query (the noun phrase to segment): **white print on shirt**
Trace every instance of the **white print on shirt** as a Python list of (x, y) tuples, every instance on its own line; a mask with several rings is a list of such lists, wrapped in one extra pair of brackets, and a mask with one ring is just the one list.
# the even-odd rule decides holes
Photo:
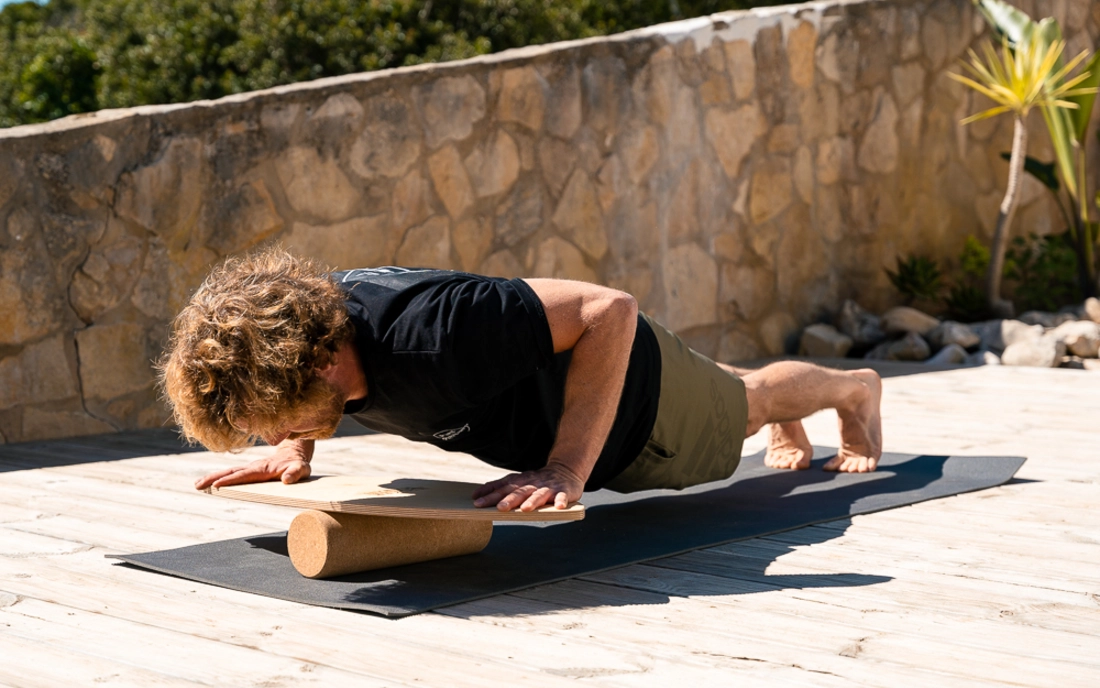
[(434, 433), (433, 436), (443, 441), (449, 441), (454, 439), (463, 433), (470, 430), (469, 424), (466, 424), (459, 428), (444, 430)]
[(413, 273), (426, 272), (431, 270), (423, 268), (420, 269), (389, 266), (384, 267), (352, 269), (343, 273), (340, 282), (360, 281), (367, 280), (372, 277)]

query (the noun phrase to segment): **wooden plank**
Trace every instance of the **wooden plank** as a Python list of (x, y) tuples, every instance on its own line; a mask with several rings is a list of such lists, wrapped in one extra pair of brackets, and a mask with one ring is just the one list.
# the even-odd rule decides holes
[[(912, 542), (896, 542), (900, 533), (896, 532), (878, 535), (862, 533), (817, 554), (821, 556), (846, 557), (856, 561), (861, 557), (877, 560), (884, 549), (895, 557), (906, 556), (919, 567), (933, 567), (942, 571), (950, 570), (959, 575), (969, 572), (975, 575), (988, 570), (990, 579), (1019, 584), (1056, 586), (1060, 589), (1086, 593), (1100, 585), (1100, 572), (1088, 564), (1088, 554), (1093, 547), (1071, 543), (1060, 545), (1054, 541), (1035, 540), (1032, 550), (1035, 556), (1046, 556), (1065, 562), (1062, 566), (1044, 570), (1036, 570), (1033, 558), (1015, 553), (1011, 548), (1002, 549), (952, 543), (937, 547), (932, 540)], [(821, 542), (826, 539), (815, 535), (792, 531), (767, 537), (772, 541), (794, 545)], [(1071, 561), (1074, 556), (1086, 556), (1085, 561)]]
[(70, 606), (24, 597), (19, 604), (0, 609), (0, 623), (7, 624), (11, 632), (27, 640), (48, 644), (59, 652), (98, 656), (147, 671), (154, 671), (194, 682), (212, 685), (254, 685), (266, 682), (279, 683), (301, 677), (316, 685), (335, 686), (382, 686), (386, 684), (363, 674), (336, 669), (318, 660), (305, 658), (309, 653), (300, 651), (284, 656), (144, 624), (135, 624), (102, 614), (89, 612)]
[(70, 650), (61, 658), (59, 649), (36, 640), (21, 637), (8, 626), (0, 636), (0, 685), (22, 688), (55, 688), (59, 686), (95, 686), (145, 688), (192, 688), (208, 684), (171, 676), (153, 669), (135, 667), (113, 660)]
[[(595, 642), (636, 645), (693, 664), (737, 671), (739, 676), (745, 666), (767, 666), (812, 683), (835, 677), (850, 685), (926, 686), (951, 684), (952, 675), (937, 671), (937, 666), (916, 667), (909, 664), (905, 655), (882, 659), (854, 658), (842, 653), (866, 635), (865, 629), (800, 619), (796, 616), (777, 617), (770, 609), (777, 593), (768, 593), (769, 611), (763, 614), (748, 612), (738, 597), (729, 604), (717, 605), (706, 599), (669, 598), (660, 594), (576, 580), (572, 580), (500, 597), (468, 603), (440, 611), (461, 617), (547, 635), (586, 634)], [(970, 686), (1002, 685), (976, 678)], [(807, 603), (788, 599), (788, 607)]]
[[(1050, 630), (1088, 636), (1094, 635), (1100, 621), (1100, 606), (1087, 595), (1045, 588), (1030, 588), (959, 576), (948, 577), (912, 568), (906, 569), (871, 563), (861, 568), (885, 580), (877, 584), (848, 562), (806, 556), (807, 562), (777, 564), (764, 557), (756, 559), (706, 550), (659, 561), (652, 565), (677, 571), (688, 571), (731, 578), (741, 583), (748, 581), (791, 591), (799, 598), (858, 609), (872, 608), (924, 613), (930, 606), (943, 610), (938, 614), (954, 618), (997, 620), (1014, 616), (1023, 599), (1031, 602), (1031, 621), (1038, 621), (1040, 608), (1055, 611), (1061, 615), (1054, 625), (1030, 624)], [(843, 596), (837, 597), (837, 588), (845, 588)]]
[(213, 495), (235, 499), (296, 508), (356, 514), (410, 518), (499, 521), (573, 521), (583, 519), (584, 506), (576, 502), (561, 510), (550, 505), (526, 513), (516, 510), (504, 512), (491, 508), (478, 508), (473, 505), (472, 494), (479, 485), (474, 483), (403, 478), (387, 478), (327, 475), (315, 476), (295, 484), (287, 484), (277, 481), (212, 488), (208, 490)]
[(230, 527), (235, 523), (247, 524), (257, 528), (285, 528), (294, 513), (269, 506), (224, 500), (212, 500), (200, 493), (183, 486), (174, 490), (105, 482), (99, 479), (70, 474), (60, 477), (35, 473), (12, 478), (0, 479), (0, 501), (19, 502), (45, 512), (91, 518), (133, 510), (141, 510), (143, 519), (161, 529), (167, 527), (170, 532), (179, 527), (188, 532), (195, 532), (194, 525), (179, 522), (181, 513), (196, 517), (208, 529), (216, 529), (220, 523)]
[[(974, 641), (983, 633), (992, 633), (996, 626), (977, 621), (959, 624), (935, 615), (928, 619), (898, 618), (885, 614), (863, 614), (850, 609), (846, 620), (844, 607), (818, 605), (825, 608), (813, 619), (818, 626), (846, 625), (862, 634), (858, 640), (840, 649), (840, 653), (886, 661), (896, 654), (907, 655), (907, 661), (917, 666), (935, 666), (941, 671), (962, 676), (972, 675), (975, 665), (982, 666), (981, 675), (992, 680), (1042, 686), (1054, 676), (1063, 679), (1095, 672), (1096, 665), (1082, 662), (1081, 651), (1092, 657), (1100, 656), (1100, 639), (1074, 636), (1071, 652), (1036, 656), (980, 646)], [(642, 564), (584, 577), (583, 579), (680, 596), (707, 596), (714, 605), (728, 604), (729, 587), (726, 581), (714, 576), (678, 571), (673, 573)], [(770, 616), (769, 628), (774, 632), (782, 632), (781, 614), (771, 598), (768, 608)], [(1023, 637), (1014, 629), (1008, 633), (999, 633), (994, 637), (1002, 639), (1015, 638), (1018, 644), (1026, 648), (1032, 636)], [(794, 615), (803, 625), (815, 607), (801, 607)], [(737, 600), (742, 609), (755, 597), (750, 595), (746, 601)], [(914, 634), (914, 625), (921, 632)]]
[[(500, 628), (481, 633), (475, 647), (465, 642), (457, 620), (427, 615), (399, 621), (275, 600), (114, 565), (88, 554), (40, 561), (32, 577), (12, 579), (12, 574), (24, 570), (0, 558), (0, 579), (7, 579), (6, 588), (23, 598), (54, 602), (144, 628), (166, 629), (181, 635), (172, 642), (195, 645), (192, 638), (250, 648), (280, 656), (307, 654), (311, 659), (342, 670), (427, 685), (471, 685), (484, 681), (479, 677), (487, 664), (503, 663), (495, 669), (517, 680), (538, 680), (541, 685), (566, 685), (538, 673), (540, 669), (559, 666), (564, 656), (583, 657), (590, 665), (605, 671), (638, 670), (631, 653), (621, 649), (589, 648), (580, 641), (519, 650), (524, 641)], [(403, 660), (395, 666), (390, 660), (396, 656)], [(193, 651), (202, 651), (201, 642)]]

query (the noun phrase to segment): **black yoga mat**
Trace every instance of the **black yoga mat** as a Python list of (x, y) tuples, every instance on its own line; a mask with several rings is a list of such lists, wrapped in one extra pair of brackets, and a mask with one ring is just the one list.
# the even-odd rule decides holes
[(778, 471), (763, 466), (763, 453), (744, 458), (733, 478), (683, 491), (654, 491), (623, 496), (604, 491), (586, 495), (587, 515), (583, 521), (545, 526), (518, 524), (496, 525), (490, 544), (481, 553), (322, 580), (305, 579), (296, 572), (287, 556), (285, 532), (133, 555), (109, 555), (131, 565), (204, 583), (302, 603), (369, 612), (390, 617), (397, 617), (701, 548), (995, 486), (1008, 481), (1025, 461), (1022, 457), (963, 457), (885, 453), (876, 472), (867, 474), (840, 474), (821, 471), (822, 464), (836, 451), (816, 447), (814, 464), (808, 471)]

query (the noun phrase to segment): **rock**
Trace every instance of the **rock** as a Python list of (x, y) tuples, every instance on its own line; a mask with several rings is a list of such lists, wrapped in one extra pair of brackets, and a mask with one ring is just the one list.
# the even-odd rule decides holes
[(899, 146), (896, 128), (899, 114), (892, 97), (883, 90), (876, 94), (874, 118), (868, 127), (859, 148), (858, 159), (860, 167), (874, 174), (886, 174), (892, 172), (897, 166)]
[(746, 40), (740, 39), (723, 43), (727, 67), (727, 71), (731, 76), (736, 97), (742, 100), (750, 97), (755, 89), (755, 79), (756, 67), (753, 44)]
[(793, 174), (794, 184), (800, 199), (808, 205), (813, 205), (814, 197), (813, 158), (809, 147), (803, 145), (797, 149), (794, 159)]
[(0, 345), (19, 345), (57, 331), (66, 316), (68, 297), (52, 275), (53, 262), (46, 250), (42, 236), (36, 229), (31, 213), (20, 209), (8, 217), (8, 236), (14, 240), (0, 251)]
[(520, 277), (525, 271), (520, 263), (510, 251), (505, 248), (491, 255), (482, 262), (479, 273), (489, 276), (512, 278)]
[[(364, 109), (361, 103), (354, 97), (347, 93), (338, 93), (325, 100), (323, 104), (308, 117), (306, 124), (310, 134), (320, 140), (336, 143), (342, 147), (345, 141), (358, 131), (362, 122), (364, 114)], [(240, 124), (248, 126), (245, 122)]]
[(275, 203), (263, 179), (255, 179), (241, 185), (225, 196), (213, 201), (215, 222), (218, 229), (207, 241), (208, 246), (224, 256), (254, 246), (283, 229), (284, 223), (277, 211)]
[(1095, 371), (1100, 371), (1100, 359), (1084, 359), (1082, 362), (1084, 370)]
[(1097, 358), (1100, 353), (1100, 323), (1089, 321), (1072, 321), (1061, 324), (1046, 335), (1063, 342), (1069, 352), (1082, 358)]
[(853, 339), (839, 332), (836, 328), (828, 324), (816, 324), (808, 326), (803, 332), (800, 341), (799, 355), (821, 358), (844, 358), (853, 345)]
[(754, 143), (766, 131), (766, 123), (756, 104), (752, 103), (729, 113), (722, 108), (713, 108), (707, 112), (705, 120), (706, 137), (713, 147), (728, 178), (734, 180), (739, 176), (742, 162), (749, 153)]
[(127, 393), (138, 391), (152, 386), (154, 374), (146, 352), (145, 333), (140, 325), (129, 323), (93, 326), (76, 332), (80, 377), (83, 396), (87, 399), (109, 400)]
[(198, 139), (181, 137), (172, 140), (161, 157), (148, 165), (123, 175), (120, 179), (115, 209), (119, 216), (130, 220), (168, 239), (188, 234), (198, 219), (204, 196), (203, 179), (204, 159), (202, 142)]
[(465, 139), (473, 132), (473, 125), (485, 116), (485, 91), (470, 74), (459, 77), (446, 77), (431, 81), (416, 89), (415, 97), (426, 128), (426, 139), (429, 146), (434, 149), (448, 141), (460, 141)]
[(793, 199), (791, 171), (789, 164), (782, 162), (764, 168), (752, 175), (749, 206), (751, 219), (754, 224), (760, 224), (778, 216), (786, 209)]
[(1065, 354), (1065, 344), (1052, 337), (1040, 337), (1033, 339), (1024, 339), (1008, 345), (1005, 350), (1001, 360), (1004, 365), (1011, 366), (1022, 366), (1052, 368), (1058, 366)]
[(965, 349), (961, 346), (957, 344), (949, 344), (941, 349), (934, 355), (924, 362), (931, 365), (936, 364), (945, 364), (950, 365), (963, 364), (968, 361), (968, 355)]
[(452, 146), (446, 146), (429, 157), (429, 172), (435, 189), (451, 217), (457, 219), (472, 205), (474, 200), (473, 189), (458, 151)]
[(1084, 309), (1088, 318), (1094, 322), (1100, 323), (1100, 299), (1093, 297), (1089, 297), (1084, 303)]
[(928, 359), (931, 354), (931, 349), (926, 340), (918, 334), (910, 332), (901, 339), (889, 342), (882, 342), (863, 357), (868, 360), (921, 361)]
[(881, 327), (880, 319), (876, 316), (863, 309), (855, 302), (849, 299), (845, 301), (838, 317), (836, 326), (839, 331), (850, 337), (856, 346), (873, 346), (883, 341), (886, 337)]
[(580, 73), (574, 64), (567, 64), (546, 75), (549, 85), (549, 92), (544, 123), (548, 132), (554, 136), (564, 140), (572, 138), (582, 122), (582, 105), (580, 79)]
[(1084, 361), (1081, 357), (1070, 355), (1063, 356), (1057, 367), (1067, 369), (1085, 370)]
[(548, 86), (545, 80), (531, 67), (506, 70), (501, 77), (501, 89), (497, 106), (496, 115), (499, 120), (520, 123), (536, 133), (541, 129), (546, 107), (546, 94)]
[(629, 85), (626, 66), (621, 58), (594, 54), (587, 59), (581, 73), (581, 83), (584, 107), (584, 124), (592, 130), (604, 133), (612, 133), (618, 129), (621, 115), (629, 106)]
[(509, 190), (519, 176), (520, 168), (520, 159), (518, 149), (514, 141), (505, 131), (501, 130), (496, 133), (484, 148), (480, 147), (474, 150), (465, 160), (466, 168), (477, 192), (478, 197), (487, 197), (503, 193)]
[(454, 267), (451, 257), (450, 222), (445, 216), (436, 216), (419, 226), (409, 229), (395, 256), (397, 264), (405, 266), (444, 269), (450, 269)]
[(1073, 319), (1078, 320), (1091, 320), (1087, 312), (1084, 304), (1080, 304), (1078, 305), (1064, 306), (1059, 311), (1059, 313), (1067, 313), (1073, 316)]
[(898, 96), (899, 104), (904, 108), (924, 92), (925, 71), (918, 62), (911, 62), (903, 65), (894, 66), (891, 71), (892, 81), (895, 92)]
[(798, 329), (797, 321), (788, 313), (780, 311), (770, 314), (761, 324), (759, 330), (759, 336), (764, 348), (764, 353), (769, 356), (776, 356), (792, 352), (792, 348), (797, 342), (796, 337)]
[(547, 138), (540, 142), (538, 148), (538, 161), (544, 177), (552, 192), (555, 196), (560, 195), (576, 164), (578, 157), (574, 145), (551, 138)]
[(933, 348), (937, 350), (953, 344), (967, 350), (981, 343), (981, 337), (968, 325), (954, 321), (944, 321), (927, 333), (926, 337)]
[(391, 230), (400, 232), (411, 226), (421, 223), (431, 215), (431, 187), (421, 174), (419, 170), (414, 168), (394, 185), (391, 197)]
[(276, 161), (275, 168), (290, 204), (295, 210), (329, 222), (342, 220), (348, 217), (360, 199), (361, 193), (351, 184), (334, 159), (323, 159), (313, 147), (299, 146), (290, 149)]
[(672, 331), (679, 332), (698, 326), (717, 323), (718, 270), (714, 259), (697, 244), (689, 243), (670, 250), (663, 260), (663, 273), (665, 289), (666, 325)]
[(972, 325), (980, 335), (983, 348), (998, 353), (1005, 351), (1007, 347), (1015, 343), (1036, 340), (1043, 335), (1044, 328), (1039, 325), (1028, 325), (1018, 320), (1004, 319), (998, 319)]
[(773, 271), (761, 267), (749, 265), (734, 265), (726, 264), (721, 267), (720, 299), (725, 308), (732, 310), (741, 320), (751, 321), (762, 317), (771, 309), (775, 299), (775, 275)]
[(462, 263), (462, 268), (468, 271), (474, 271), (491, 248), (493, 236), (491, 223), (483, 218), (471, 218), (458, 223), (451, 234), (454, 247)]
[(735, 330), (731, 330), (722, 335), (719, 346), (719, 356), (717, 360), (725, 362), (746, 361), (760, 358), (762, 354), (760, 346), (756, 341), (744, 334)]
[(29, 441), (115, 432), (119, 429), (84, 412), (60, 412), (30, 408), (25, 410), (23, 416), (21, 441)]
[(608, 243), (603, 224), (603, 219), (592, 181), (583, 170), (578, 168), (570, 178), (552, 218), (554, 224), (576, 245), (595, 260), (602, 258), (608, 249)]
[(90, 253), (79, 271), (74, 274), (69, 293), (71, 305), (81, 319), (89, 324), (103, 313), (116, 305), (134, 280), (134, 276), (141, 265), (143, 246), (139, 240), (128, 234), (122, 234), (116, 241), (105, 247), (100, 247)]
[(965, 363), (968, 365), (1002, 365), (1001, 357), (994, 353), (986, 350), (982, 350), (968, 355)]
[(851, 140), (846, 137), (837, 136), (822, 141), (818, 146), (815, 162), (815, 170), (818, 183), (827, 185), (835, 183), (844, 178), (855, 177), (854, 148)]
[(1072, 313), (1054, 313), (1032, 310), (1022, 314), (1016, 319), (1029, 325), (1040, 325), (1045, 328), (1054, 328), (1064, 323), (1074, 321), (1078, 318)]
[(421, 146), (421, 133), (414, 113), (394, 92), (390, 91), (380, 96), (368, 99), (365, 114), (366, 124), (362, 132), (350, 149), (350, 166), (353, 172), (366, 179), (380, 175), (388, 177), (401, 177), (419, 155)]
[(598, 275), (589, 267), (585, 263), (583, 254), (573, 245), (558, 237), (552, 237), (545, 240), (539, 245), (532, 276), (590, 282), (598, 282)]
[(660, 157), (659, 139), (656, 131), (653, 127), (644, 126), (630, 128), (621, 135), (621, 155), (628, 175), (634, 184), (640, 184)]
[(75, 375), (65, 351), (62, 336), (58, 335), (26, 347), (19, 355), (0, 359), (0, 409), (6, 409), (22, 404), (33, 404), (64, 399), (78, 395)]
[(927, 335), (940, 324), (940, 320), (917, 309), (903, 306), (899, 306), (889, 310), (881, 316), (881, 326), (888, 334), (915, 333), (922, 335)]
[(283, 246), (290, 252), (316, 259), (326, 266), (337, 269), (347, 269), (380, 265), (386, 260), (386, 220), (385, 215), (354, 218), (337, 224), (316, 226), (303, 223), (295, 223), (290, 232), (282, 237)]
[(812, 23), (802, 20), (797, 27), (789, 32), (787, 36), (787, 48), (790, 79), (796, 85), (803, 88), (809, 88), (813, 83), (815, 60), (815, 48), (817, 40), (817, 31)]
[(517, 184), (506, 198), (497, 205), (494, 227), (494, 234), (508, 247), (515, 246), (534, 233), (543, 225), (543, 209), (545, 202), (543, 186), (535, 181), (533, 177), (528, 176)]

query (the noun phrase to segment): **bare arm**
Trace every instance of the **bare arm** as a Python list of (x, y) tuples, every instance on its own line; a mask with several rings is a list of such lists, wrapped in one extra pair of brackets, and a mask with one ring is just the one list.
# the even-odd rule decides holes
[(496, 504), (498, 509), (506, 511), (516, 508), (527, 511), (551, 503), (561, 509), (580, 498), (583, 488), (602, 450), (614, 421), (622, 391), (635, 334), (638, 308), (634, 298), (623, 292), (593, 284), (549, 279), (526, 280), (542, 302), (549, 322), (555, 353), (572, 349), (572, 357), (565, 384), (564, 405), (557, 436), (545, 468), (514, 475), (486, 484), (475, 493), (475, 504), (482, 507)]

